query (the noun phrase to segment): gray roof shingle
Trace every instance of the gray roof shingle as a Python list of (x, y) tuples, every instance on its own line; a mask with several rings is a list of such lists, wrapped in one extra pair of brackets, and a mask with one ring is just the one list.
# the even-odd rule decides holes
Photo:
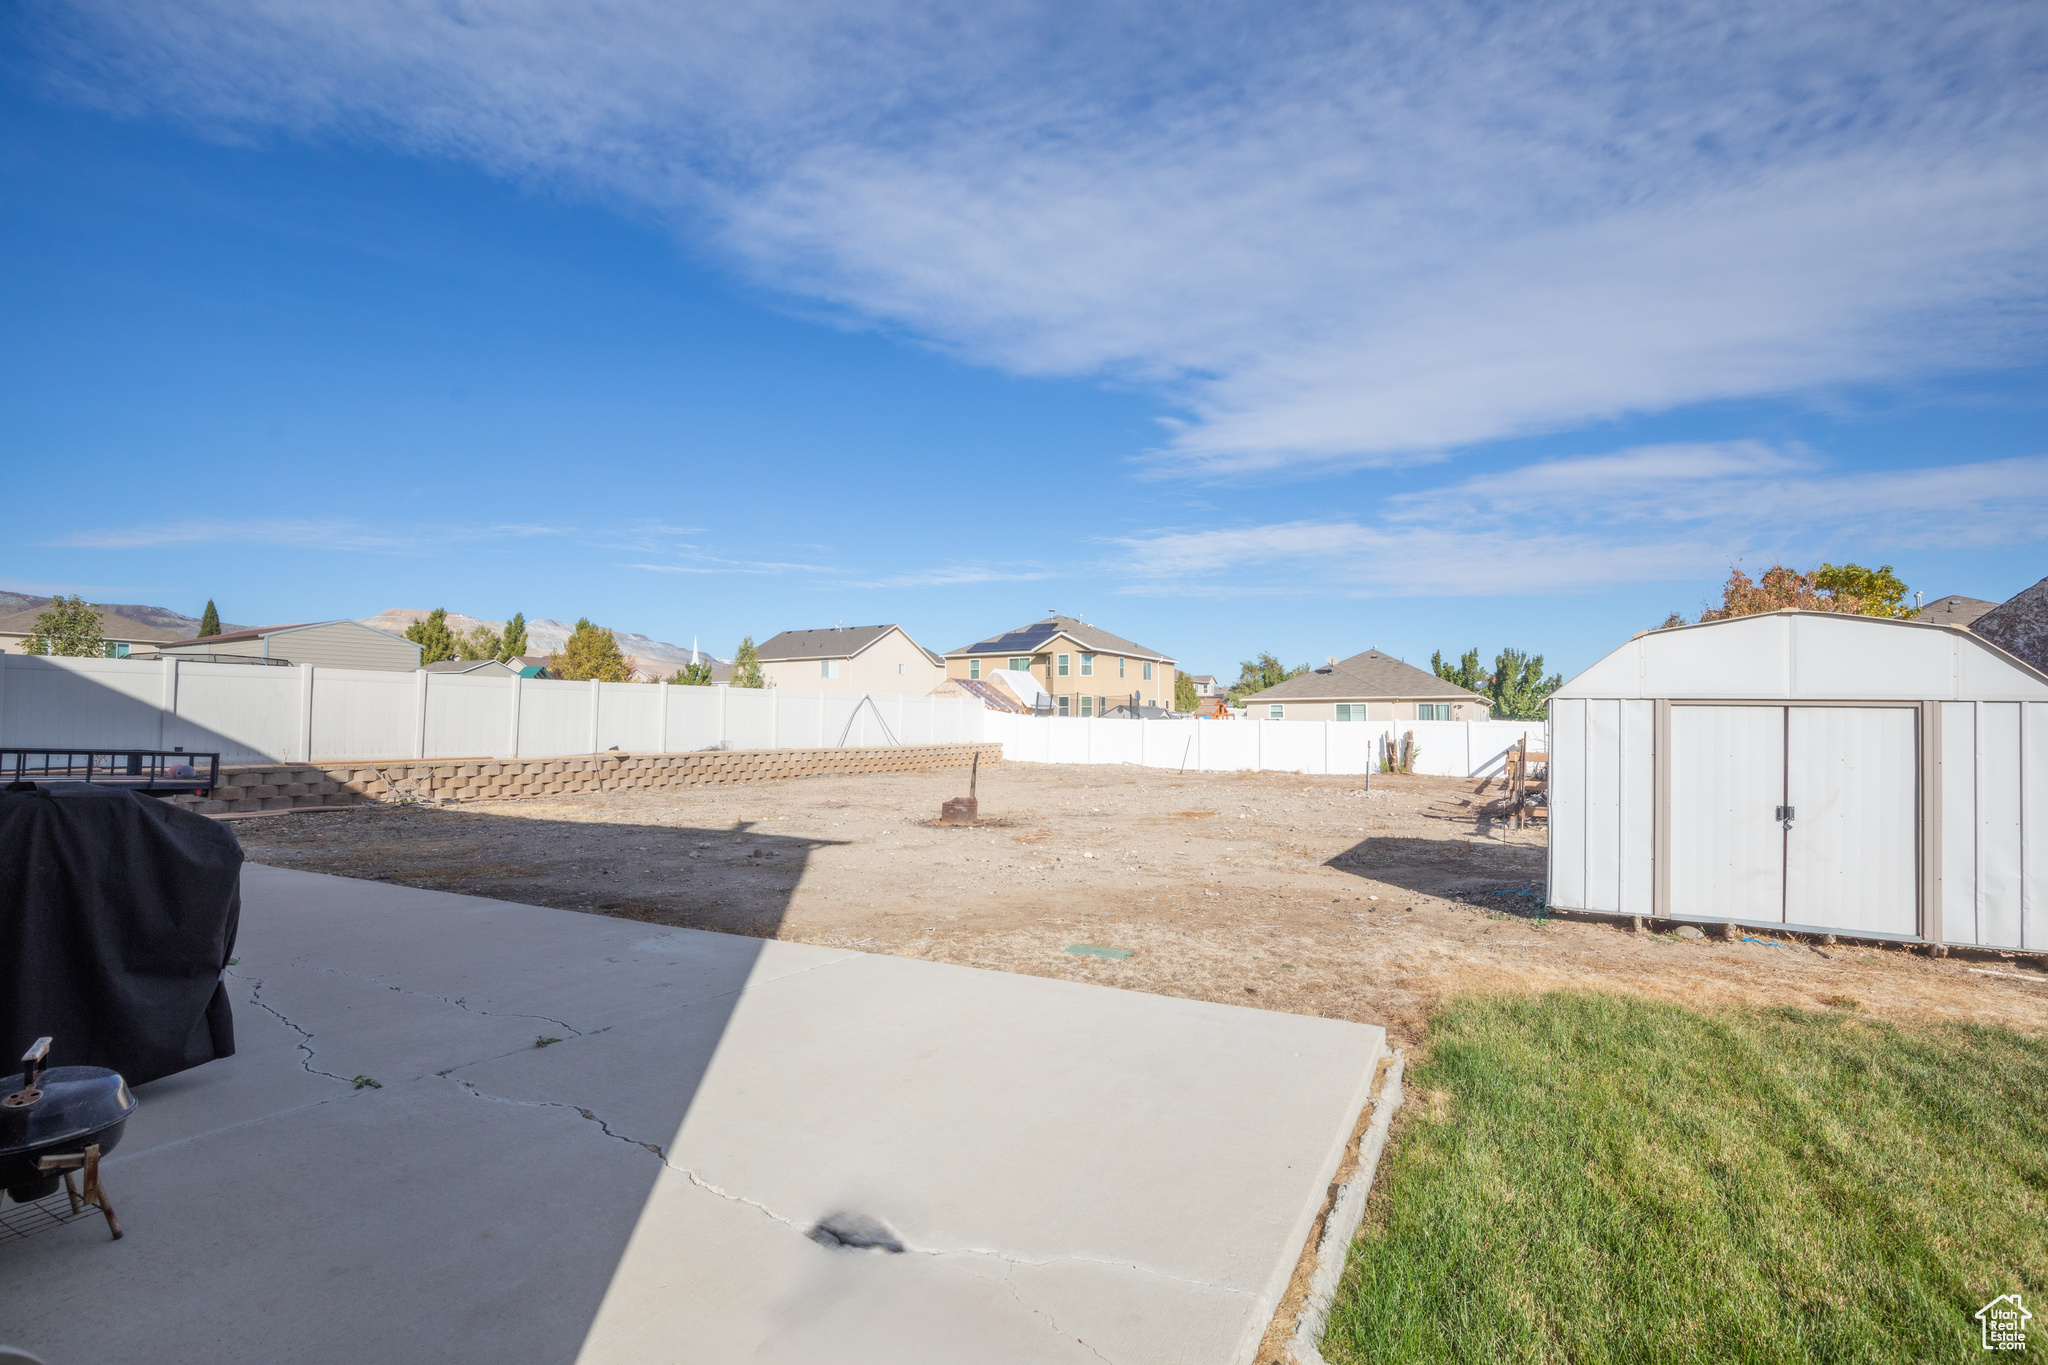
[(1926, 604), (1915, 619), (1935, 624), (1962, 626), (1968, 627), (2000, 604), (1993, 602), (1960, 595), (1950, 595)]
[(1490, 703), (1490, 699), (1467, 690), (1373, 648), (1250, 695), (1244, 700), (1261, 702), (1326, 700), (1342, 701), (1428, 699), (1471, 700)]
[(758, 646), (758, 657), (764, 662), (853, 657), (898, 627), (892, 624), (785, 631)]

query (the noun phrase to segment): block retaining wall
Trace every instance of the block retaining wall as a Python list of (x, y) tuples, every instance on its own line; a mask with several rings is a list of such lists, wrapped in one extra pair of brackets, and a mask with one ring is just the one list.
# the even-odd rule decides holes
[(707, 751), (672, 754), (608, 753), (537, 759), (494, 760), (485, 758), (373, 763), (268, 765), (222, 769), (221, 783), (208, 798), (178, 797), (173, 801), (207, 815), (402, 801), (442, 803), (769, 781), (803, 777), (915, 773), (967, 767), (977, 752), (984, 763), (1000, 762), (1003, 747), (995, 742), (924, 746)]

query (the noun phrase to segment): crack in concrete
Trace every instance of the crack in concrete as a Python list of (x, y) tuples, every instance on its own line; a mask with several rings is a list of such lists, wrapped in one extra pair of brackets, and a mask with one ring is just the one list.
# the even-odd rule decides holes
[(535, 1019), (567, 1030), (575, 1037), (585, 1036), (584, 1032), (556, 1018), (532, 1013), (508, 1011), (494, 1012), (469, 1006), (464, 998), (451, 998), (431, 992), (415, 990), (394, 984), (370, 974), (325, 967), (313, 967), (306, 970), (370, 982), (405, 995), (433, 1000), (452, 1006), (481, 1017), (498, 1017)]
[(1098, 1348), (1084, 1338), (1066, 1331), (1051, 1313), (1026, 1301), (1014, 1283), (1014, 1264), (1005, 1269), (1003, 1283), (1017, 1304), (1027, 1312), (1045, 1321), (1054, 1333), (1072, 1340), (1087, 1349), (1106, 1365), (1113, 1365), (1109, 1358)]
[[(1054, 1332), (1083, 1346), (1107, 1365), (1114, 1363), (1089, 1341), (1062, 1328), (1052, 1313), (1028, 1303), (1013, 1280), (1018, 1265), (1037, 1268), (1069, 1262), (1117, 1267), (1175, 1283), (1250, 1297), (1251, 1291), (1172, 1274), (1126, 1260), (1081, 1256), (1059, 1256), (1035, 1259), (982, 1248), (922, 1248), (906, 1245), (902, 1253), (940, 1260), (952, 1257), (988, 1258), (1004, 1263), (1003, 1284), (1021, 1308), (1044, 1321)], [(596, 1126), (605, 1136), (649, 1152), (665, 1167), (686, 1179), (695, 1187), (718, 1198), (746, 1207), (810, 1240), (806, 1225), (779, 1213), (759, 1201), (731, 1192), (709, 1181), (691, 1168), (674, 1163), (663, 1146), (613, 1130), (607, 1121), (588, 1107), (560, 1101), (521, 1100), (482, 1092), (474, 1083), (446, 1076), (478, 1100), (527, 1108), (551, 1108), (572, 1112)]]
[(251, 983), (250, 1002), (271, 1015), (301, 1037), (297, 1047), (304, 1055), (301, 1065), (308, 1073), (327, 1077), (346, 1085), (353, 1084), (353, 1080), (315, 1067), (312, 1060), (318, 1055), (311, 1045), (312, 1033), (300, 1027), (282, 1013), (262, 1000), (261, 993), (264, 983), (262, 979), (224, 969), (224, 974)]
[(485, 1093), (470, 1082), (446, 1077), (480, 1100), (522, 1107), (563, 1109), (577, 1114), (598, 1127), (606, 1136), (649, 1152), (665, 1167), (688, 1179), (692, 1184), (716, 1196), (754, 1209), (770, 1219), (803, 1233), (807, 1231), (795, 1221), (776, 1213), (761, 1203), (729, 1192), (705, 1180), (694, 1171), (670, 1161), (665, 1149), (657, 1144), (614, 1131), (603, 1118), (587, 1107), (563, 1102), (521, 1100)]

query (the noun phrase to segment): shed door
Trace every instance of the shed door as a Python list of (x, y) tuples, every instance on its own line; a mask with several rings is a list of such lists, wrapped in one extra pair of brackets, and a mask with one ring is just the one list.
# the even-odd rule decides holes
[(1786, 710), (1782, 706), (1672, 706), (1670, 716), (1671, 916), (1748, 921), (1782, 921), (1784, 913), (1786, 834), (1775, 813), (1786, 797)]
[(1903, 708), (1791, 707), (1787, 719), (1785, 802), (1793, 809), (1786, 844), (1785, 922), (1845, 931), (1911, 935), (1917, 931), (1917, 731), (1915, 711)]

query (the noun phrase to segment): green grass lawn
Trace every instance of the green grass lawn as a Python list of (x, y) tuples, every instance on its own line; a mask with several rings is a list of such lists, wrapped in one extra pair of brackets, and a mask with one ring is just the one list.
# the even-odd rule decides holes
[(1331, 1362), (1464, 1361), (1948, 1361), (2016, 1358), (1982, 1352), (1974, 1312), (1994, 1296), (2020, 1290), (2034, 1314), (2026, 1359), (2048, 1357), (2048, 1040), (2001, 1029), (1953, 1025), (1893, 1026), (1844, 1011), (1781, 1009), (1702, 1013), (1624, 996), (1559, 994), (1538, 999), (1486, 997), (1457, 1000), (1433, 1022), (1425, 1055), (1407, 1074), (1408, 1097), (1338, 1295), (1323, 1348)]

